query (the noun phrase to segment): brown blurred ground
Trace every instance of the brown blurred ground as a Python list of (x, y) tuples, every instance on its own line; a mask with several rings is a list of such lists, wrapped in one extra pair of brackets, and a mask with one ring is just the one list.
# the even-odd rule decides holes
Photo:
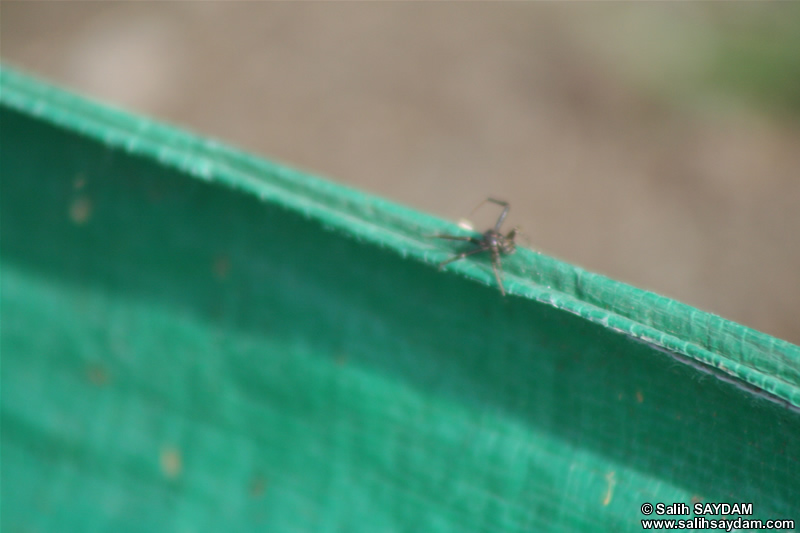
[(533, 247), (590, 269), (675, 298), (800, 344), (800, 123), (795, 115), (777, 113), (699, 81), (720, 53), (719, 20), (740, 22), (746, 32), (748, 17), (760, 9), (799, 11), (778, 3), (766, 8), (751, 4), (293, 3), (140, 3), (2, 3), (1, 54), (6, 62), (106, 101), (179, 124), (206, 135), (452, 219), (463, 217), (488, 194), (512, 201), (511, 223), (523, 225)]

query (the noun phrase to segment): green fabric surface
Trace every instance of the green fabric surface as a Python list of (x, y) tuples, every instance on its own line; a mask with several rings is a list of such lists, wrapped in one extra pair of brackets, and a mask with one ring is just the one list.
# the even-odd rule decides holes
[(435, 265), (460, 247), (425, 235), (461, 231), (452, 224), (143, 118), (96, 104), (3, 67), (0, 77), (0, 319), (3, 531), (113, 532), (189, 531), (641, 531), (643, 502), (753, 502), (755, 519), (800, 518), (800, 347), (526, 249), (504, 259), (506, 298), (501, 297), (487, 258), (459, 261), (440, 273)]

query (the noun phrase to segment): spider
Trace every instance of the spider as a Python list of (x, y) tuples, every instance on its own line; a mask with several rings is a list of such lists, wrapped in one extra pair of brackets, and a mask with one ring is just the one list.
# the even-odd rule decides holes
[(484, 232), (481, 237), (438, 234), (432, 237), (451, 240), (468, 241), (478, 247), (461, 253), (440, 263), (438, 267), (440, 270), (449, 263), (463, 259), (469, 256), (484, 252), (491, 252), (492, 267), (502, 295), (506, 295), (501, 277), (502, 268), (500, 255), (514, 254), (516, 250), (515, 241), (519, 228), (515, 227), (505, 235), (499, 231), (509, 211), (510, 207), (507, 202), (491, 198), (488, 198), (477, 207), (479, 207), (488, 201), (503, 207), (502, 211), (494, 227)]

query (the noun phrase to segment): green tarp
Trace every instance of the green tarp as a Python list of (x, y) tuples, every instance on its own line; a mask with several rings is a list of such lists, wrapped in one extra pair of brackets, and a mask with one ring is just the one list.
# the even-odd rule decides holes
[(487, 257), (476, 256), (438, 271), (435, 265), (460, 249), (459, 244), (426, 237), (436, 232), (464, 232), (446, 221), (287, 168), (138, 116), (104, 107), (3, 67), (0, 88), (0, 189), (2, 412), (2, 532), (304, 531), (401, 532), (642, 531), (645, 503), (745, 503), (743, 519), (800, 519), (800, 349), (792, 344), (523, 248), (504, 259), (506, 298), (500, 294)]

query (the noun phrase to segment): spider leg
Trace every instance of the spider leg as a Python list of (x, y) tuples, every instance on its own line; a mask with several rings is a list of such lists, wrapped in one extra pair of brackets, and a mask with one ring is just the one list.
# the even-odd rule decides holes
[(466, 241), (470, 242), (474, 244), (480, 244), (481, 240), (475, 237), (469, 236), (461, 236), (442, 234), (435, 234), (430, 237), (445, 239), (449, 240)]
[(448, 264), (478, 253), (484, 252), (487, 250), (484, 248), (475, 248), (477, 249), (470, 250), (459, 254), (449, 259), (444, 261), (439, 264), (438, 268), (441, 269)]
[(503, 284), (501, 276), (502, 270), (502, 266), (499, 252), (493, 249), (492, 254), (492, 265), (495, 276), (502, 294), (504, 296), (506, 295)]
[(486, 201), (494, 203), (503, 207), (504, 208), (499, 217), (496, 223), (494, 230), (499, 233), (500, 228), (504, 222), (505, 219), (510, 209), (508, 202), (491, 198), (488, 198)]

